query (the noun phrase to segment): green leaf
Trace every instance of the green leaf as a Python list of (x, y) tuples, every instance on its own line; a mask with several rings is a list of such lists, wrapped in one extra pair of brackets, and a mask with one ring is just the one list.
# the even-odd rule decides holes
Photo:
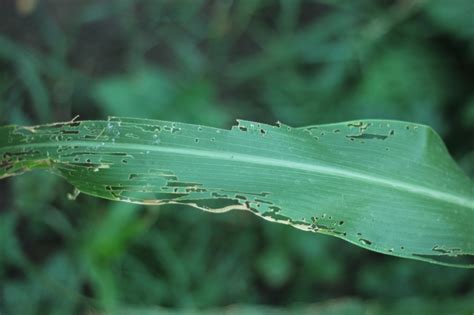
[(439, 136), (430, 127), (397, 121), (369, 120), (296, 128), (280, 124), (274, 126), (244, 121), (229, 130), (164, 121), (113, 117), (106, 121), (75, 121), (30, 127), (8, 126), (0, 127), (0, 179), (35, 169), (48, 169), (65, 178), (81, 192), (103, 198), (147, 205), (184, 204), (207, 211), (222, 212), (234, 209), (250, 211), (267, 220), (290, 225), (300, 229), (332, 235), (377, 252), (452, 266), (473, 267), (474, 248), (473, 229), (474, 209), (473, 184), (451, 158)]

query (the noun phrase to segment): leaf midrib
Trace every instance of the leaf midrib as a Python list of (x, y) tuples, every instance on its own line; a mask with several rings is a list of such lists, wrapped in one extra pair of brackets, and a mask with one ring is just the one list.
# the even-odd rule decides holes
[[(374, 176), (345, 169), (341, 169), (330, 166), (304, 163), (253, 155), (231, 152), (225, 152), (221, 151), (185, 148), (176, 148), (167, 146), (127, 143), (100, 143), (99, 146), (111, 149), (131, 150), (160, 152), (208, 158), (218, 160), (223, 160), (253, 164), (257, 165), (270, 166), (299, 170), (345, 178), (349, 178), (360, 181), (378, 184), (398, 190), (439, 200), (474, 210), (474, 201), (460, 196), (421, 186), (397, 180)], [(58, 147), (50, 143), (36, 143), (30, 144), (14, 145), (1, 148), (6, 151), (20, 146), (32, 148)], [(69, 146), (88, 147), (97, 146), (88, 141), (68, 141), (63, 144)]]

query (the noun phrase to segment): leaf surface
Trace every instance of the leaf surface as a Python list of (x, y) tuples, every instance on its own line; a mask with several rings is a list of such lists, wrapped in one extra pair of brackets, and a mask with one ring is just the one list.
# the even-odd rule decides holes
[(300, 229), (332, 235), (371, 250), (392, 255), (454, 266), (474, 267), (474, 214), (473, 183), (459, 168), (450, 156), (438, 135), (430, 127), (397, 121), (369, 120), (294, 128), (281, 124), (275, 126), (240, 120), (231, 130), (164, 121), (112, 117), (106, 121), (75, 121), (30, 127), (8, 126), (0, 128), (0, 178), (16, 175), (32, 169), (46, 168), (62, 176), (81, 192), (102, 198), (149, 205), (185, 204), (210, 212), (224, 212), (234, 209), (247, 210), (267, 220), (291, 225)]

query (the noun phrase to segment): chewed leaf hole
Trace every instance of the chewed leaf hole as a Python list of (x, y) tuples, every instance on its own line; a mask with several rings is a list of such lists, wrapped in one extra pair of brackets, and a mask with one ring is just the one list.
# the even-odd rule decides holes
[(474, 255), (464, 254), (460, 254), (455, 256), (439, 255), (423, 255), (415, 254), (412, 256), (419, 257), (420, 257), (424, 259), (430, 260), (434, 262), (451, 265), (465, 266), (474, 265)]
[(372, 241), (370, 241), (366, 239), (360, 238), (359, 241), (361, 244), (366, 245), (372, 245)]

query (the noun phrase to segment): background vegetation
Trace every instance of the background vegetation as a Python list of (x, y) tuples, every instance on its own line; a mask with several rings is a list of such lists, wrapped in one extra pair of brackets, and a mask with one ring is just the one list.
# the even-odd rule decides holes
[[(69, 120), (79, 113), (82, 119), (102, 119), (109, 115), (141, 117), (229, 127), (236, 117), (268, 123), (279, 121), (296, 126), (365, 118), (390, 118), (429, 124), (441, 134), (453, 156), (471, 177), (474, 171), (474, 94), (472, 78), (474, 71), (474, 2), (466, 0), (259, 1), (255, 0), (187, 1), (118, 0), (114, 1), (7, 0), (0, 3), (0, 123), (34, 124)], [(110, 202), (82, 195), (74, 202), (65, 198), (73, 189), (60, 178), (39, 171), (19, 177), (0, 181), (0, 314), (95, 314), (104, 309), (117, 314), (133, 314), (169, 310), (216, 310), (225, 307), (228, 313), (260, 313), (275, 309), (310, 313), (471, 314), (474, 309), (474, 271), (454, 269), (372, 253), (333, 238), (263, 221), (250, 214), (238, 212), (216, 215), (180, 207), (147, 207)]]

